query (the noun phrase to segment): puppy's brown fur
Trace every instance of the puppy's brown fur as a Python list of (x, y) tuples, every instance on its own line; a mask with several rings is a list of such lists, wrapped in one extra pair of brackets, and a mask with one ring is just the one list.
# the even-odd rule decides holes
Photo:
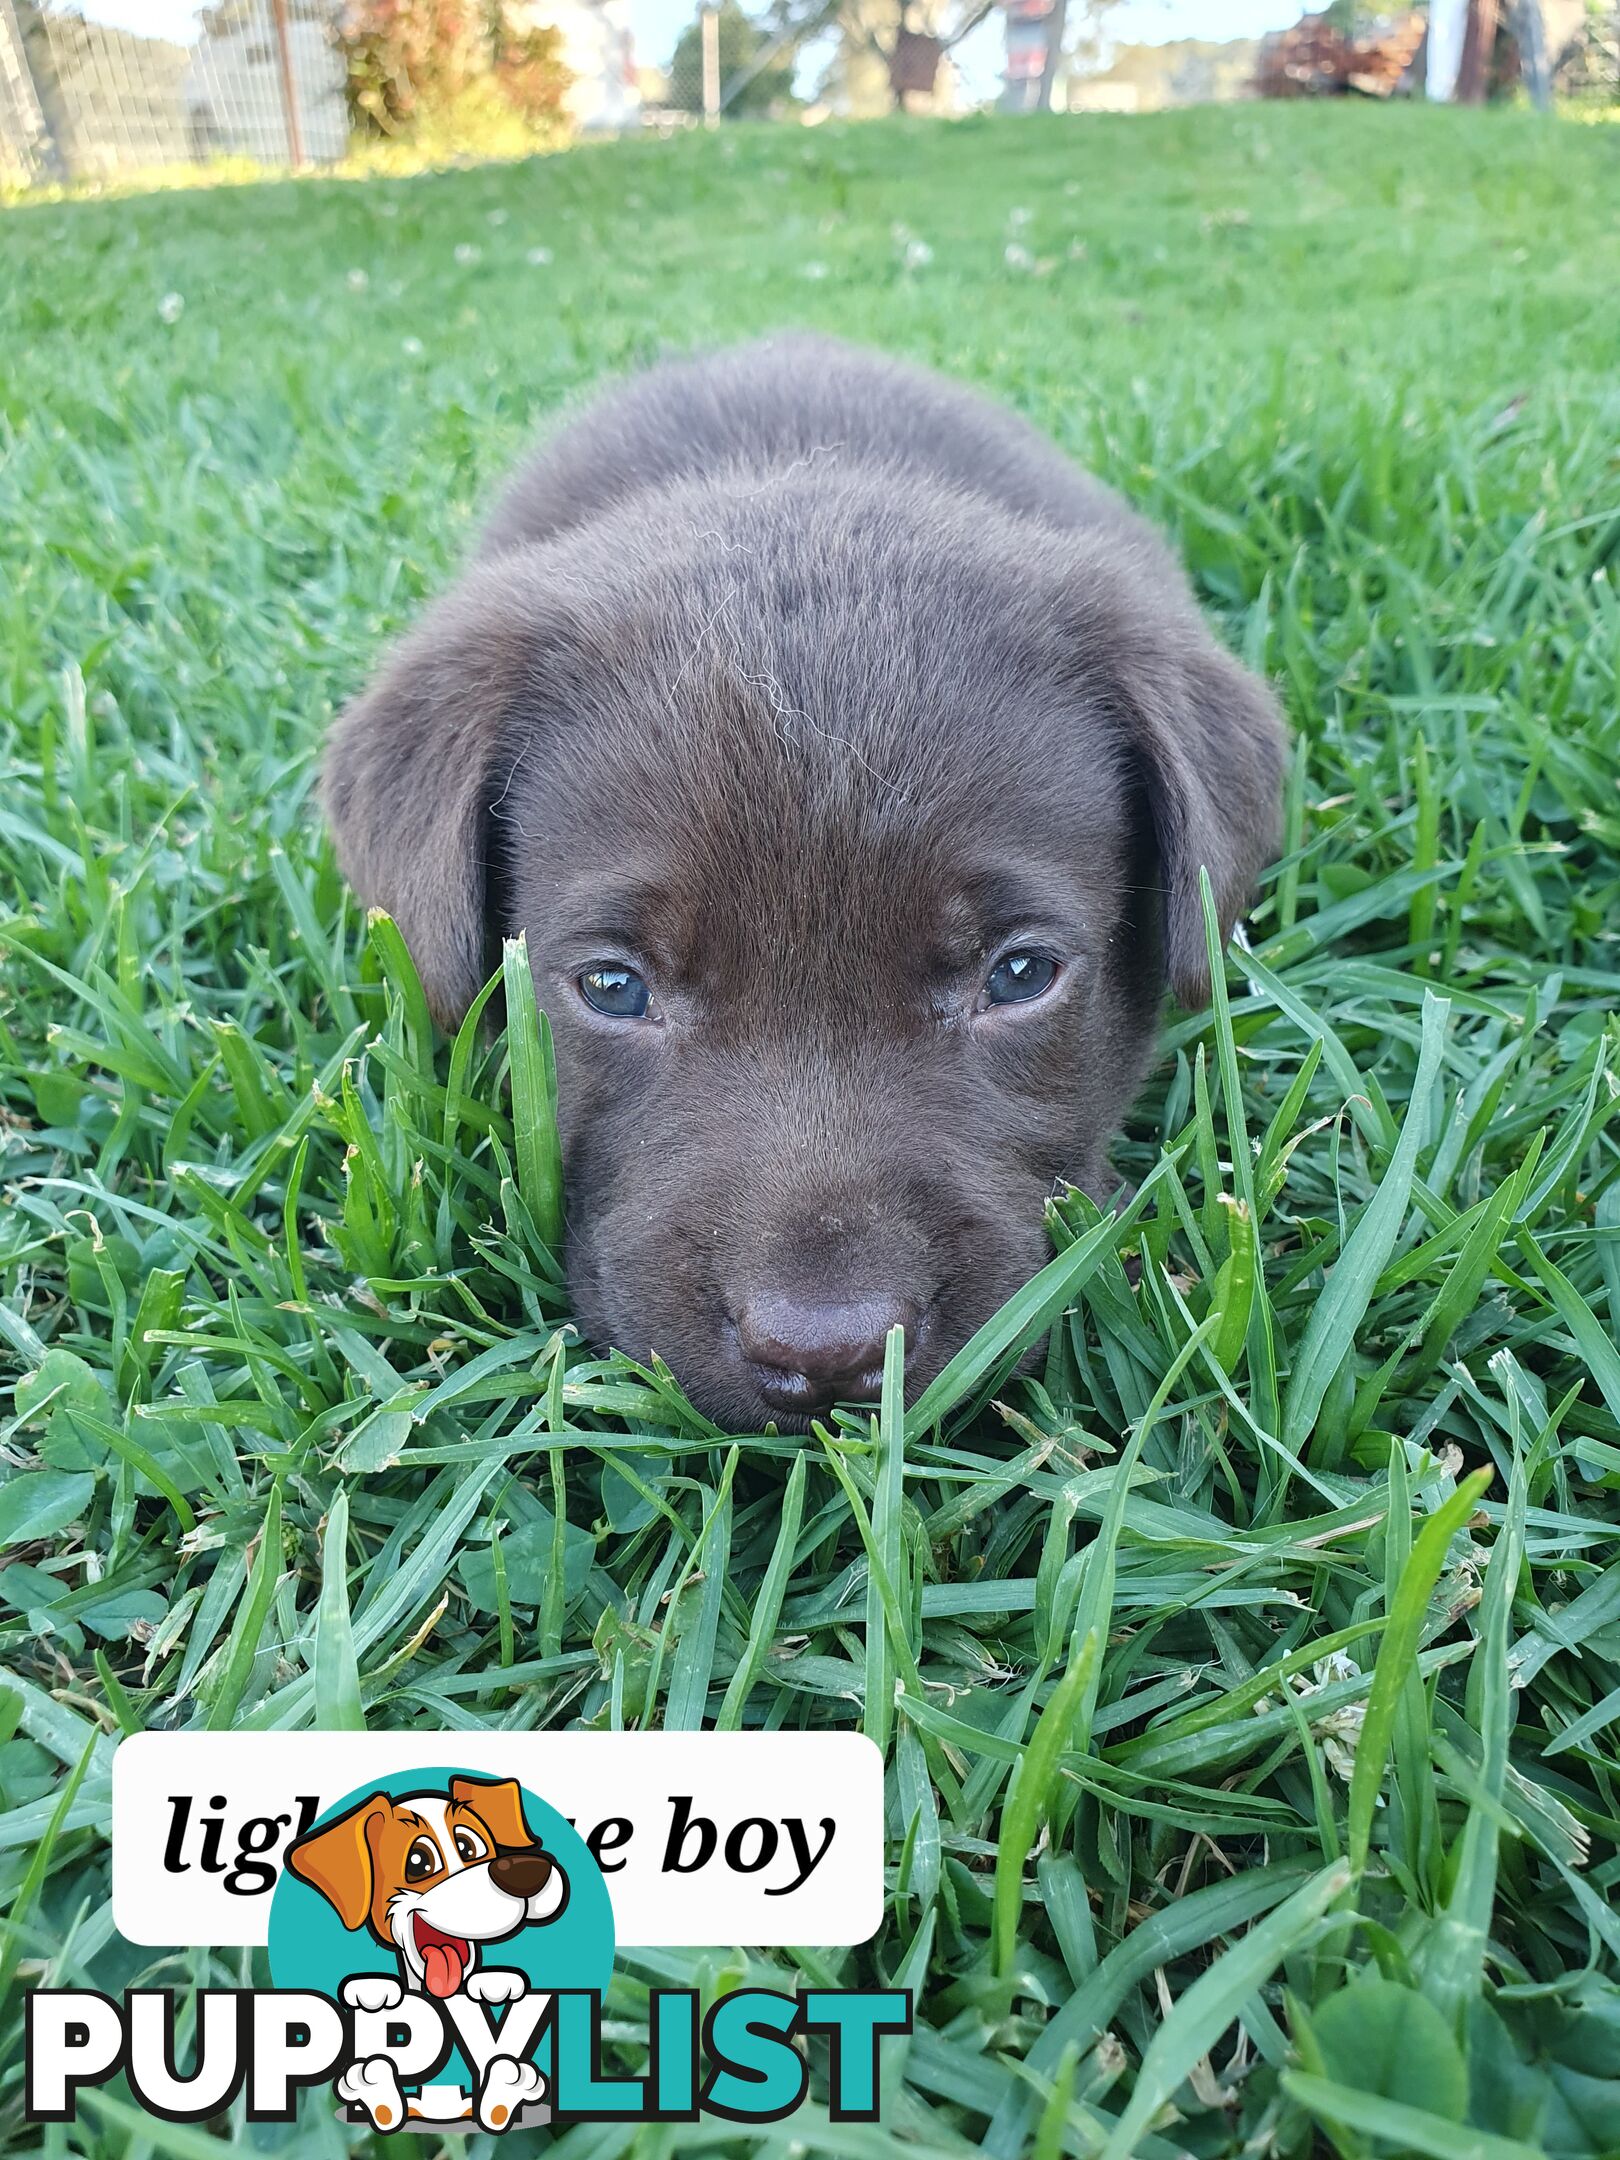
[[(708, 1411), (738, 1426), (809, 1413), (873, 1360), (824, 1355), (827, 1313), (880, 1348), (883, 1324), (903, 1320), (915, 1390), (1045, 1256), (1041, 1200), (1060, 1176), (1105, 1190), (1107, 1145), (1148, 1064), (1167, 978), (1188, 1002), (1208, 993), (1198, 871), (1207, 865), (1225, 929), (1274, 845), (1285, 737), (1270, 696), (1213, 641), (1170, 554), (1142, 520), (1015, 417), (941, 379), (835, 343), (794, 336), (647, 372), (572, 421), (516, 479), (471, 565), (340, 721), (327, 758), (326, 806), (350, 880), (400, 922), (436, 1014), (454, 1022), (487, 975), (497, 934), (524, 929), (557, 1042), (573, 1294), (585, 1330), (634, 1353), (661, 1352)], [(580, 973), (609, 958), (644, 975), (656, 1003), (649, 1020), (603, 1019), (580, 996)], [(1031, 1004), (984, 1007), (986, 971), (1016, 946), (1060, 961), (1053, 990)]]

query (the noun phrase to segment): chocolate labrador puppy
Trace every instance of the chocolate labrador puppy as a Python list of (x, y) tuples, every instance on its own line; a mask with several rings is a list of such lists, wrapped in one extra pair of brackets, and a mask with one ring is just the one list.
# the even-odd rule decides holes
[(834, 1401), (874, 1397), (888, 1329), (903, 1324), (913, 1393), (1047, 1256), (1042, 1202), (1059, 1178), (1107, 1192), (1107, 1146), (1149, 1063), (1166, 982), (1193, 1004), (1208, 993), (1200, 865), (1229, 929), (1275, 843), (1285, 737), (1272, 699), (1212, 639), (1177, 564), (1146, 524), (1020, 420), (949, 381), (836, 342), (796, 335), (651, 369), (574, 418), (519, 472), (468, 567), (339, 721), (326, 758), (325, 803), (344, 869), (361, 896), (398, 920), (436, 1016), (455, 1023), (494, 966), (499, 935), (527, 931), (536, 984), (555, 1029), (575, 1311), (593, 1340), (666, 1358), (701, 1408), (735, 1428), (803, 1424)]

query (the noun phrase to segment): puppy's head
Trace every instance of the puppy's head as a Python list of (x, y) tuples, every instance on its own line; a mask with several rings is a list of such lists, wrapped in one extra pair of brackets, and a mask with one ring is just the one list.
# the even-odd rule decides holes
[(455, 1993), (477, 1959), (479, 1944), (504, 1939), (525, 1924), (558, 1918), (568, 1898), (564, 1873), (535, 1840), (523, 1816), (521, 1791), (514, 1781), (453, 1778), (447, 1792), (414, 1794), (398, 1799), (380, 1791), (292, 1845), (287, 1859), (290, 1870), (326, 1898), (348, 1930), (366, 1929), (378, 1941), (399, 1952), (412, 1985), (441, 1998)]
[(574, 1303), (586, 1331), (635, 1354), (662, 1353), (702, 1407), (738, 1427), (802, 1422), (834, 1400), (872, 1398), (890, 1325), (904, 1325), (913, 1393), (1046, 1255), (1041, 1201), (1060, 1177), (1105, 1190), (1107, 1144), (1146, 1067), (1167, 978), (1189, 1002), (1208, 993), (1199, 873), (1207, 865), (1225, 930), (1274, 844), (1284, 737), (1271, 700), (1210, 639), (1177, 572), (1153, 541), (1043, 532), (924, 483), (822, 467), (738, 489), (694, 482), (556, 540), (481, 563), (426, 619), (339, 726), (326, 764), (327, 809), (350, 880), (401, 924), (437, 1015), (454, 1022), (487, 976), (499, 936), (526, 929), (538, 992), (556, 1032)]

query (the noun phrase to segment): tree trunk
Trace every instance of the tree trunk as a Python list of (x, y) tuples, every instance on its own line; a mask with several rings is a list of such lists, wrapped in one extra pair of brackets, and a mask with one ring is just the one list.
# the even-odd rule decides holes
[(1484, 104), (1486, 97), (1498, 23), (1498, 0), (1471, 0), (1461, 62), (1455, 92), (1455, 102), (1466, 104)]
[(1552, 100), (1551, 72), (1540, 0), (1516, 0), (1513, 16), (1513, 25), (1519, 49), (1522, 76), (1532, 101), (1539, 111), (1550, 111)]
[(1067, 0), (1052, 0), (1046, 26), (1046, 45), (1036, 103), (1037, 111), (1049, 112), (1058, 68), (1061, 61), (1066, 24)]

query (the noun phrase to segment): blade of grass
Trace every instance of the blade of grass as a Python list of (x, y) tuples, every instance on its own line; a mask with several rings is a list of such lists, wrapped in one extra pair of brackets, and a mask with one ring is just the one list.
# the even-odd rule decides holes
[(259, 1548), (239, 1602), (228, 1645), (224, 1665), (206, 1718), (206, 1729), (216, 1731), (232, 1730), (247, 1685), (270, 1609), (282, 1562), (281, 1517), (281, 1490), (273, 1483), (259, 1538)]
[(340, 1488), (330, 1507), (322, 1543), (321, 1585), (315, 1623), (314, 1654), (315, 1721), (320, 1730), (359, 1731), (366, 1727), (351, 1625), (347, 1582), (349, 1501), (347, 1492)]
[(556, 1074), (549, 1019), (537, 1006), (525, 934), (502, 942), (508, 1053), (511, 1068), (512, 1108), (518, 1189), (541, 1243), (553, 1253), (561, 1250), (563, 1227), (562, 1159), (556, 1120)]
[(1398, 1703), (1419, 1644), (1429, 1602), (1453, 1536), (1465, 1524), (1491, 1481), (1492, 1471), (1483, 1468), (1466, 1477), (1452, 1496), (1428, 1517), (1417, 1534), (1394, 1601), (1388, 1613), (1356, 1749), (1349, 1794), (1347, 1851), (1358, 1877), (1368, 1860), (1374, 1814), (1392, 1739)]
[(701, 1731), (707, 1706), (730, 1547), (731, 1527), (731, 1491), (741, 1452), (734, 1446), (727, 1455), (717, 1494), (669, 1605), (670, 1619), (660, 1636), (659, 1649), (648, 1688), (649, 1706), (656, 1696), (657, 1674), (669, 1628), (694, 1577), (700, 1578), (696, 1610), (681, 1632), (673, 1661), (663, 1723), (666, 1730)]
[(1163, 1175), (1164, 1163), (1157, 1165), (1120, 1214), (1107, 1216), (1048, 1263), (952, 1357), (906, 1413), (905, 1427), (907, 1440), (920, 1438), (936, 1425), (988, 1374), (1046, 1332), (1124, 1233), (1139, 1220)]
[(1338, 2082), (1296, 2070), (1284, 2070), (1280, 2080), (1283, 2090), (1322, 2125), (1344, 2126), (1385, 2141), (1402, 2152), (1430, 2156), (1430, 2160), (1546, 2160), (1543, 2150), (1518, 2140), (1468, 2126), (1457, 2125), (1406, 2103), (1359, 2092)]
[(1286, 1394), (1281, 1439), (1292, 1452), (1300, 1452), (1315, 1422), (1331, 1382), (1351, 1350), (1367, 1310), (1372, 1291), (1389, 1258), (1406, 1213), (1418, 1152), (1425, 1136), (1432, 1085), (1442, 1057), (1448, 1002), (1431, 994), (1425, 996), (1419, 1061), (1408, 1113), (1388, 1165), (1312, 1309)]
[(1094, 1627), (1082, 1637), (1077, 1628), (1069, 1663), (1042, 1712), (1014, 1769), (1000, 1821), (993, 1884), (995, 1970), (1004, 1977), (1011, 1971), (1016, 1950), (1022, 1909), (1024, 1867), (1035, 1842), (1039, 1822), (1047, 1805), (1062, 1753), (1068, 1747), (1099, 1658), (1099, 1633)]
[(1100, 2160), (1129, 2160), (1140, 2138), (1158, 2112), (1282, 1962), (1312, 1938), (1353, 1880), (1350, 1865), (1338, 1860), (1324, 1868), (1230, 1948), (1223, 1952), (1174, 2004), (1148, 2044), (1128, 2102), (1101, 2153)]
[(905, 1466), (904, 1329), (896, 1325), (886, 1339), (880, 1411), (875, 1427), (876, 1460), (872, 1518), (875, 1564), (869, 1569), (866, 1593), (865, 1649), (866, 1665), (866, 1731), (887, 1758), (894, 1720), (895, 1663), (885, 1611), (884, 1585), (905, 1617), (908, 1649), (916, 1653), (910, 1630), (911, 1599), (902, 1532)]

